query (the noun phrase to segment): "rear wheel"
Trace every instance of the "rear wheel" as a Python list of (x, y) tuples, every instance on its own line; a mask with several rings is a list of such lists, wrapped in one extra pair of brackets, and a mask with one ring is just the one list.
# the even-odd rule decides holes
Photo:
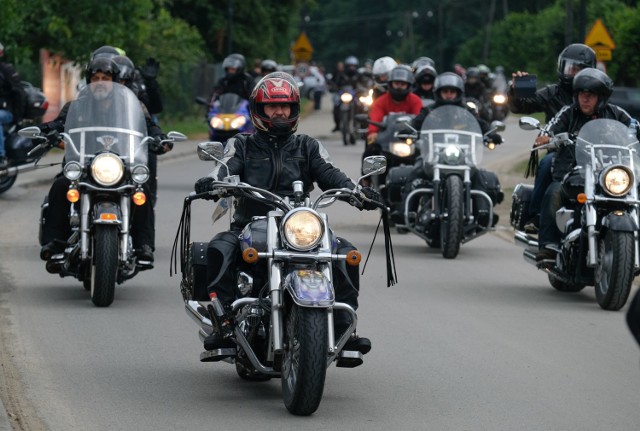
[(445, 215), (441, 223), (441, 247), (442, 255), (446, 258), (451, 259), (455, 258), (458, 254), (463, 235), (464, 208), (463, 201), (464, 192), (462, 179), (456, 175), (449, 175), (446, 179), (443, 191), (443, 211)]
[(632, 232), (622, 232), (607, 230), (599, 242), (598, 261), (595, 270), (595, 291), (598, 304), (605, 310), (618, 310), (623, 307), (628, 298), (633, 280), (634, 266), (634, 237)]
[(0, 193), (3, 193), (11, 188), (15, 182), (17, 178), (17, 174), (13, 176), (5, 177), (0, 179)]
[(286, 321), (284, 354), (281, 379), (284, 403), (289, 412), (298, 415), (309, 415), (316, 411), (321, 401), (323, 392), (327, 365), (327, 317), (326, 310), (300, 307), (294, 303), (289, 310)]
[(97, 225), (94, 228), (93, 243), (93, 265), (91, 269), (91, 299), (95, 306), (102, 307), (107, 307), (113, 302), (118, 266), (118, 230), (117, 226)]

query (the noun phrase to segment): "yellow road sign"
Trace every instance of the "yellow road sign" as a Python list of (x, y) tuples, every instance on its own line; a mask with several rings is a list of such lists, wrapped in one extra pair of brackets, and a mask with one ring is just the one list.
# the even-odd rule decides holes
[(615, 44), (608, 32), (602, 21), (598, 18), (595, 22), (585, 39), (585, 44), (595, 49), (600, 48), (611, 50), (615, 49)]
[(596, 55), (596, 60), (599, 61), (610, 61), (612, 58), (612, 50), (610, 49), (595, 49)]
[(305, 32), (302, 32), (299, 36), (296, 41), (293, 45), (291, 49), (295, 61), (310, 61), (312, 56), (313, 50), (309, 40)]

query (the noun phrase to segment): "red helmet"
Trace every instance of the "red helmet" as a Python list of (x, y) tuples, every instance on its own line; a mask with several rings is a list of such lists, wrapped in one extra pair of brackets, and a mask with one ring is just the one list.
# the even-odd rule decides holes
[[(298, 126), (300, 110), (300, 94), (297, 82), (292, 76), (284, 72), (274, 72), (265, 76), (257, 83), (252, 92), (249, 99), (249, 106), (252, 123), (257, 130), (269, 133), (275, 135), (289, 135), (295, 132)], [(285, 103), (290, 105), (291, 111), (289, 118), (286, 120), (279, 120), (273, 121), (265, 114), (264, 107), (265, 104)]]

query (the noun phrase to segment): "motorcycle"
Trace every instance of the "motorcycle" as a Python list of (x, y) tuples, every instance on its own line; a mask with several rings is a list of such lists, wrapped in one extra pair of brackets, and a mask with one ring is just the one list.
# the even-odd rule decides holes
[(0, 131), (5, 134), (5, 148), (8, 165), (7, 169), (0, 169), (0, 194), (5, 192), (11, 188), (16, 181), (18, 173), (25, 172), (41, 168), (52, 166), (53, 165), (38, 165), (40, 158), (44, 156), (49, 149), (45, 146), (39, 148), (38, 151), (33, 151), (36, 145), (32, 140), (21, 136), (17, 133), (19, 129), (33, 123), (43, 116), (48, 108), (48, 102), (43, 92), (26, 81), (22, 81), (22, 85), (27, 97), (26, 108), (22, 122), (19, 124), (13, 124), (6, 130)]
[(200, 97), (196, 98), (196, 102), (210, 108), (207, 114), (207, 121), (209, 128), (209, 136), (212, 141), (216, 140), (225, 142), (231, 137), (239, 133), (253, 133), (254, 129), (252, 124), (247, 100), (234, 93), (225, 93), (218, 96), (211, 106), (204, 98)]
[(502, 121), (509, 115), (509, 109), (507, 103), (508, 84), (503, 73), (497, 73), (493, 81), (493, 89), (490, 98), (490, 106), (491, 118), (489, 121)]
[[(458, 106), (447, 105), (434, 109), (423, 122), (417, 143), (420, 149), (422, 172), (419, 178), (409, 181), (415, 166), (401, 166), (390, 170), (387, 179), (387, 193), (391, 206), (397, 210), (391, 213), (397, 228), (401, 233), (411, 232), (425, 240), (430, 247), (439, 248), (445, 258), (452, 259), (456, 257), (462, 244), (492, 230), (497, 220), (493, 213), (493, 206), (502, 201), (503, 196), (497, 176), (491, 172), (480, 169), (484, 147), (494, 149), (496, 144), (486, 143), (477, 120), (468, 110)], [(489, 133), (504, 130), (504, 123), (494, 122)], [(416, 140), (419, 134), (415, 131), (398, 136)]]
[[(358, 321), (355, 310), (347, 304), (335, 301), (332, 262), (341, 260), (356, 267), (362, 257), (356, 249), (339, 255), (326, 215), (317, 210), (340, 200), (347, 200), (353, 205), (360, 206), (365, 198), (359, 188), (326, 190), (313, 200), (303, 196), (302, 181), (293, 181), (293, 197), (283, 197), (266, 190), (241, 182), (236, 175), (214, 183), (214, 191), (189, 195), (185, 200), (183, 213), (172, 254), (175, 268), (179, 248), (182, 277), (180, 288), (187, 314), (199, 327), (200, 341), (215, 331), (222, 332), (219, 312), (215, 311), (220, 304), (214, 293), (208, 301), (206, 281), (206, 243), (190, 243), (190, 202), (215, 197), (219, 204), (235, 196), (243, 196), (274, 207), (265, 217), (256, 217), (241, 231), (242, 261), (237, 269), (237, 286), (241, 297), (233, 302), (231, 306), (235, 321), (232, 338), (237, 346), (202, 352), (200, 356), (202, 362), (225, 361), (235, 365), (237, 374), (244, 380), (263, 381), (280, 377), (284, 403), (289, 412), (296, 415), (311, 415), (319, 406), (323, 393), (327, 368), (335, 362), (338, 367), (356, 367), (363, 363), (361, 352), (343, 350)], [(220, 142), (199, 143), (198, 152), (201, 160), (212, 160), (223, 166), (224, 151)], [(386, 169), (384, 157), (372, 156), (365, 160), (365, 176), (377, 175)], [(337, 309), (351, 317), (350, 327), (340, 337), (334, 329), (333, 314)], [(387, 249), (388, 271), (394, 271), (389, 243)], [(395, 283), (395, 274), (391, 274), (387, 285)]]
[(351, 86), (344, 86), (339, 90), (340, 129), (342, 136), (344, 145), (355, 145), (358, 136), (364, 132), (362, 125), (356, 118), (357, 114), (361, 114), (367, 112), (373, 100), (370, 92), (367, 97), (362, 94)]
[[(130, 220), (133, 212), (132, 205), (144, 205), (147, 198), (142, 186), (150, 177), (147, 165), (148, 145), (153, 138), (147, 136), (147, 127), (141, 105), (134, 93), (125, 86), (113, 83), (110, 95), (112, 104), (117, 109), (105, 109), (100, 100), (92, 96), (92, 88), (103, 83), (91, 83), (80, 92), (77, 100), (70, 105), (65, 122), (65, 130), (61, 135), (65, 149), (63, 174), (71, 183), (66, 195), (69, 202), (69, 217), (72, 233), (64, 245), (64, 251), (54, 255), (47, 261), (46, 268), (48, 272), (77, 278), (91, 294), (91, 300), (97, 307), (107, 307), (113, 302), (116, 283), (120, 284), (133, 277), (141, 270), (153, 268), (151, 262), (138, 260), (133, 248), (130, 227)], [(46, 139), (36, 125), (20, 130), (20, 135), (32, 139)], [(48, 204), (46, 197), (41, 209), (41, 222), (40, 241), (42, 245), (42, 225), (48, 216)], [(164, 143), (185, 140), (186, 136), (177, 132), (169, 132)]]
[[(553, 136), (549, 144), (538, 147), (534, 150), (565, 145), (575, 145), (576, 166), (562, 181), (563, 190), (569, 198), (565, 205), (556, 212), (556, 224), (562, 233), (562, 240), (558, 247), (552, 247), (557, 253), (555, 261), (547, 260), (536, 262), (535, 257), (538, 250), (538, 238), (525, 232), (524, 227), (527, 209), (533, 186), (519, 183), (514, 190), (510, 219), (515, 231), (515, 241), (526, 248), (523, 253), (525, 261), (533, 264), (548, 274), (549, 284), (560, 292), (579, 292), (586, 286), (594, 286), (597, 301), (601, 308), (608, 310), (618, 310), (624, 306), (628, 298), (634, 277), (640, 272), (638, 248), (638, 211), (639, 207), (637, 174), (640, 161), (638, 154), (639, 145), (633, 128), (633, 139), (629, 136), (627, 127), (618, 121), (607, 119), (596, 119), (588, 122), (581, 128), (577, 137), (564, 133)], [(521, 117), (519, 126), (525, 130), (536, 130), (540, 128), (539, 121), (529, 117)]]

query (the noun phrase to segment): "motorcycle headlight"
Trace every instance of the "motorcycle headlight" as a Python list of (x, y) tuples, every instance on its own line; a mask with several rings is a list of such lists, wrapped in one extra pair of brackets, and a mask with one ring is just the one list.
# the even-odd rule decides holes
[(495, 94), (493, 97), (493, 102), (497, 104), (504, 104), (506, 101), (506, 96), (502, 94)]
[(210, 126), (214, 129), (220, 129), (224, 128), (224, 121), (219, 117), (215, 116), (211, 118), (209, 122)]
[(441, 155), (441, 162), (450, 165), (454, 165), (463, 164), (464, 160), (464, 153), (458, 146), (454, 145), (448, 145), (442, 150)]
[(132, 168), (131, 173), (132, 178), (135, 183), (140, 184), (144, 183), (148, 180), (150, 176), (148, 167), (143, 165), (137, 165)]
[(614, 197), (618, 197), (626, 195), (630, 190), (634, 182), (633, 175), (627, 167), (621, 166), (611, 166), (604, 171), (601, 176), (601, 186), (607, 193)]
[(287, 215), (283, 221), (283, 226), (282, 231), (284, 240), (287, 245), (292, 248), (299, 251), (306, 251), (315, 248), (322, 240), (324, 233), (324, 223), (318, 214), (308, 209), (301, 209), (299, 210), (294, 210)]
[(91, 165), (91, 173), (95, 181), (104, 186), (111, 186), (117, 183), (122, 179), (124, 171), (124, 165), (117, 155), (110, 153), (103, 153), (94, 158)]
[(393, 155), (404, 158), (413, 155), (415, 149), (412, 143), (404, 142), (392, 142), (390, 146), (390, 151)]
[(82, 173), (82, 167), (77, 161), (72, 161), (65, 164), (63, 171), (65, 177), (71, 181), (75, 181), (75, 180), (79, 179)]
[(245, 125), (246, 123), (246, 119), (243, 115), (239, 115), (232, 119), (230, 123), (231, 128), (234, 129), (239, 129)]
[(349, 93), (342, 93), (340, 96), (340, 98), (341, 102), (345, 103), (349, 103), (352, 101), (353, 97), (353, 95)]

